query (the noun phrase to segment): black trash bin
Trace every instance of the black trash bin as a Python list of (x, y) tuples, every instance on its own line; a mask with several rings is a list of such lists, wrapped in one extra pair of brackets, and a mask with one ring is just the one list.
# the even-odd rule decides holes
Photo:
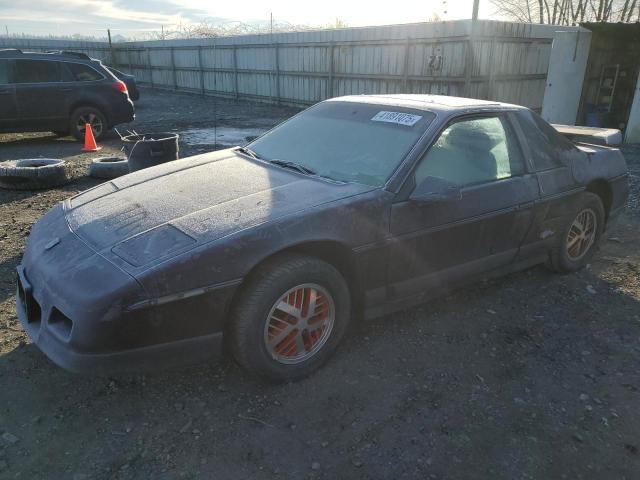
[(127, 156), (130, 170), (131, 172), (179, 159), (178, 134), (170, 133), (148, 133), (146, 134), (134, 134), (122, 137), (125, 152)]

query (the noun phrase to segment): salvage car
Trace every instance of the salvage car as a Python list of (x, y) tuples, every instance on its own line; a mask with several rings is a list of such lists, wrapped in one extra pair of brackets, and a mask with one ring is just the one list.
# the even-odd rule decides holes
[(623, 210), (628, 193), (627, 167), (620, 150), (609, 146), (573, 143), (528, 108), (481, 100), (427, 95), (347, 96), (324, 101), (302, 112), (247, 145), (178, 160), (117, 178), (70, 198), (51, 210), (33, 226), (18, 273), (17, 313), (33, 342), (54, 362), (69, 370), (95, 373), (150, 368), (203, 361), (220, 355), (224, 344), (242, 366), (278, 382), (306, 377), (333, 355), (354, 317), (377, 317), (419, 303), (482, 277), (510, 272), (543, 263), (559, 272), (574, 272), (590, 261), (604, 230)]
[(38, 52), (28, 52), (17, 49), (0, 49), (0, 133), (51, 131), (60, 136), (74, 135), (79, 141), (84, 139), (86, 125), (90, 124), (96, 140), (101, 140), (110, 129), (119, 124), (131, 122), (135, 119), (134, 106), (129, 96), (126, 84), (117, 78), (100, 61), (82, 53), (66, 51)]

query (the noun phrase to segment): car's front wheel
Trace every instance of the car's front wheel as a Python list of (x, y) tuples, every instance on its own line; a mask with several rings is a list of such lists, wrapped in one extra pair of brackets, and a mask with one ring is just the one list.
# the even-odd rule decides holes
[(80, 141), (84, 140), (86, 124), (90, 124), (96, 141), (100, 141), (104, 136), (108, 129), (107, 121), (105, 115), (98, 109), (94, 107), (80, 107), (71, 114), (70, 125), (70, 132)]
[(322, 365), (334, 353), (350, 322), (351, 306), (349, 290), (344, 278), (335, 267), (319, 259), (301, 255), (284, 255), (267, 262), (256, 271), (244, 286), (236, 302), (229, 330), (230, 347), (235, 358), (243, 367), (276, 381), (291, 381), (307, 376)]

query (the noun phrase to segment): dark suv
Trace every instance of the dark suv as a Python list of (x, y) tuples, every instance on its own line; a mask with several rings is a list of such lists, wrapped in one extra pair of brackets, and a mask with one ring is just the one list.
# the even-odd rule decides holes
[(115, 77), (100, 61), (81, 53), (67, 52), (32, 53), (14, 49), (0, 50), (0, 132), (52, 131), (60, 135), (72, 134), (79, 139), (83, 138), (86, 123), (91, 124), (94, 135), (98, 140), (111, 128), (117, 124), (130, 122), (135, 118), (133, 103), (129, 97), (126, 85)]

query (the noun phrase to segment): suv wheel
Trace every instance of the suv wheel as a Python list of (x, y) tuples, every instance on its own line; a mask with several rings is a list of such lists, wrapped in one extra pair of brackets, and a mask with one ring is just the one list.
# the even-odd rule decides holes
[(278, 257), (262, 266), (243, 288), (237, 301), (229, 328), (230, 346), (236, 360), (247, 369), (276, 381), (292, 381), (307, 376), (328, 360), (337, 348), (350, 322), (351, 304), (348, 286), (340, 273), (331, 265), (316, 258), (299, 255), (287, 255)]
[(98, 141), (103, 138), (108, 128), (106, 118), (102, 112), (96, 108), (92, 107), (81, 107), (72, 112), (70, 123), (70, 130), (77, 140), (84, 140), (86, 123), (90, 124), (92, 129), (95, 140)]

